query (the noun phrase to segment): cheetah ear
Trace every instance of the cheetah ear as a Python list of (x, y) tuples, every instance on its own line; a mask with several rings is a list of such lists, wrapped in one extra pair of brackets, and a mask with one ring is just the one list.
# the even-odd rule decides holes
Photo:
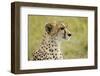
[(52, 25), (49, 23), (45, 25), (45, 29), (48, 34), (50, 34), (50, 33), (52, 30)]

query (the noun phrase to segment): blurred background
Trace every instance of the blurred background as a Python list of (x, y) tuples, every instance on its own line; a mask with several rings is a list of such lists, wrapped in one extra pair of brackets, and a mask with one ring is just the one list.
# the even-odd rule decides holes
[(71, 39), (67, 41), (68, 40), (63, 41), (61, 44), (61, 49), (63, 53), (64, 57), (64, 59), (74, 59), (87, 58), (88, 54), (88, 18), (86, 17), (82, 17), (66, 16), (50, 16), (34, 15), (28, 15), (28, 60), (31, 60), (32, 58), (32, 52), (37, 49), (38, 49), (39, 45), (41, 42), (43, 37), (42, 37), (45, 31), (45, 29), (44, 28), (46, 23), (54, 21), (63, 21), (65, 25), (68, 25), (68, 29), (71, 33), (72, 35)]

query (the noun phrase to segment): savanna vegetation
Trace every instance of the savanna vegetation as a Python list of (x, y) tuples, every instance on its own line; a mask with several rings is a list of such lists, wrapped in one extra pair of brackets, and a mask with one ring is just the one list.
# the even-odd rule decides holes
[(88, 54), (88, 19), (87, 17), (83, 17), (65, 16), (67, 17), (63, 16), (43, 16), (29, 15), (28, 18), (28, 59), (31, 60), (32, 58), (32, 51), (36, 50), (39, 46), (40, 43), (42, 39), (42, 35), (43, 35), (45, 30), (44, 28), (46, 23), (50, 21), (63, 21), (64, 23), (64, 24), (68, 25), (68, 29), (69, 29), (72, 35), (71, 39), (67, 41), (67, 40), (62, 42), (61, 47), (62, 52), (63, 52), (65, 60), (66, 59), (76, 59), (83, 58), (87, 58)]

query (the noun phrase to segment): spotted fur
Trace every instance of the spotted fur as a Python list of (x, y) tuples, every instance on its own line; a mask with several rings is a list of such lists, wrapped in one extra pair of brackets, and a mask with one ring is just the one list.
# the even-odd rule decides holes
[(63, 59), (63, 55), (60, 49), (60, 41), (63, 39), (67, 39), (68, 40), (69, 39), (71, 35), (67, 28), (66, 27), (63, 23), (49, 23), (45, 25), (45, 31), (46, 31), (43, 37), (43, 39), (40, 45), (39, 49), (33, 52), (33, 60), (54, 60)]

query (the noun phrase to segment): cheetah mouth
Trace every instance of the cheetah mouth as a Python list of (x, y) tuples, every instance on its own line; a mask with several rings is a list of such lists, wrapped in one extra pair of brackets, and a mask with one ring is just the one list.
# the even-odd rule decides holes
[(68, 40), (72, 37), (71, 36), (65, 37), (67, 36), (63, 36), (63, 39)]
[(66, 36), (64, 34), (63, 39), (66, 39)]

